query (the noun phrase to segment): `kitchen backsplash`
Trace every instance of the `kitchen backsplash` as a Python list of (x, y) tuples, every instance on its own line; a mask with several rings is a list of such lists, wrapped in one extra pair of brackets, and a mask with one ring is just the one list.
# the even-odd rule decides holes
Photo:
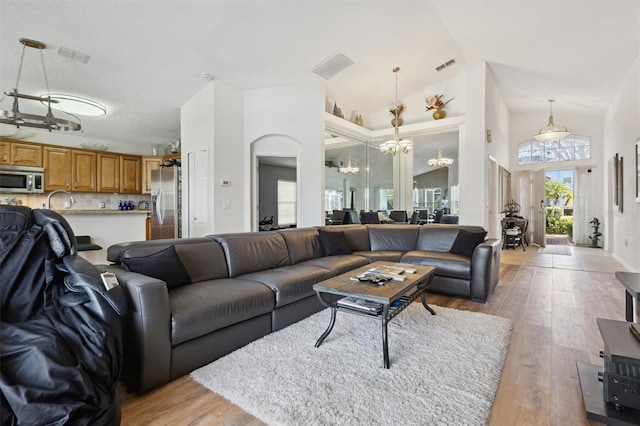
[[(145, 201), (150, 207), (151, 201), (151, 196), (143, 194), (119, 194), (97, 193), (71, 193), (74, 199), (74, 203), (71, 208), (78, 210), (96, 210), (101, 209), (101, 203), (104, 203), (104, 209), (117, 210), (120, 201), (130, 200), (134, 209), (145, 209)], [(41, 208), (45, 206), (48, 193), (40, 194), (28, 194), (0, 193), (0, 204), (20, 204), (28, 206), (32, 208)], [(64, 203), (69, 199), (63, 194), (56, 194), (50, 200), (52, 209), (61, 210), (65, 208)]]

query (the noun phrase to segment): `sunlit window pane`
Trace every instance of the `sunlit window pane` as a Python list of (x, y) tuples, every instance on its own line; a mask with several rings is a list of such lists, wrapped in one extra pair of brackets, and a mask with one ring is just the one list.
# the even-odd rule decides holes
[(286, 226), (296, 224), (297, 220), (296, 211), (296, 202), (297, 198), (296, 189), (296, 182), (294, 181), (278, 180), (277, 184), (278, 222), (278, 226)]
[(590, 136), (576, 135), (571, 134), (560, 140), (543, 142), (533, 139), (523, 142), (518, 145), (518, 164), (524, 164), (565, 161), (590, 159)]

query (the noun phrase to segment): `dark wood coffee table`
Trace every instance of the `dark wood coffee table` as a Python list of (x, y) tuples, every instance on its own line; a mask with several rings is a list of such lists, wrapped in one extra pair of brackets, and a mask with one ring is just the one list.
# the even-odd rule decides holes
[[(425, 292), (433, 276), (435, 267), (389, 262), (375, 262), (370, 264), (318, 283), (313, 286), (321, 303), (331, 309), (331, 318), (328, 327), (316, 342), (315, 347), (319, 347), (331, 332), (334, 326), (337, 311), (366, 316), (380, 319), (382, 324), (383, 366), (388, 369), (390, 365), (388, 350), (388, 323), (420, 296), (423, 305), (433, 316), (436, 312), (427, 305)], [(386, 266), (390, 266), (415, 269), (415, 274), (403, 274), (407, 278), (403, 281), (397, 281), (393, 280), (381, 285), (351, 280), (352, 278), (373, 268), (379, 268)], [(363, 309), (353, 308), (338, 304), (336, 296), (354, 297), (367, 302), (379, 303), (382, 308), (378, 311), (367, 311)]]

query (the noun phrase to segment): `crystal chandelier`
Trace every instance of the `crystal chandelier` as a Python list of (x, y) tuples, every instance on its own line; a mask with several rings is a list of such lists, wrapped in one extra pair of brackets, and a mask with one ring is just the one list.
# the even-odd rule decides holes
[(385, 154), (390, 152), (394, 155), (400, 152), (405, 153), (409, 153), (412, 147), (412, 141), (400, 138), (398, 126), (401, 124), (399, 115), (401, 106), (398, 100), (398, 75), (399, 67), (395, 67), (393, 70), (396, 76), (396, 81), (395, 92), (396, 98), (395, 107), (392, 111), (394, 114), (394, 119), (391, 121), (394, 126), (394, 139), (386, 141), (380, 145), (380, 151)]
[(442, 148), (439, 148), (437, 158), (433, 158), (428, 160), (428, 165), (432, 167), (449, 167), (453, 164), (454, 160), (450, 158), (444, 157), (443, 158), (442, 152)]
[(347, 167), (341, 167), (339, 168), (339, 172), (346, 175), (347, 174), (356, 174), (360, 171), (359, 167), (353, 167), (351, 163), (350, 157), (349, 156)]
[[(19, 65), (17, 79), (13, 92), (4, 94), (14, 98), (11, 111), (0, 111), (0, 123), (14, 125), (18, 129), (22, 127), (28, 127), (41, 128), (49, 130), (79, 131), (82, 127), (78, 122), (54, 117), (52, 111), (52, 104), (59, 103), (50, 94), (48, 79), (44, 62), (43, 50), (47, 46), (41, 42), (24, 38), (19, 40), (23, 47)], [(44, 75), (44, 79), (47, 91), (47, 95), (41, 96), (35, 96), (19, 93), (18, 89), (21, 77), (25, 53), (27, 47), (38, 49), (40, 53), (41, 62)], [(22, 99), (43, 102), (47, 107), (47, 115), (43, 116), (34, 114), (21, 113), (19, 109), (19, 99)]]
[(556, 127), (553, 121), (552, 109), (552, 105), (555, 100), (549, 99), (550, 106), (550, 110), (549, 121), (547, 127), (541, 129), (534, 137), (536, 139), (543, 142), (553, 141), (561, 139), (571, 134), (568, 132), (566, 127)]

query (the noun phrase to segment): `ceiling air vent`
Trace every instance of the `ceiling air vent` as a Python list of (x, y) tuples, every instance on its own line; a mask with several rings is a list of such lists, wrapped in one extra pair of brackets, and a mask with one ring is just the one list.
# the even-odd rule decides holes
[(453, 58), (436, 67), (435, 69), (439, 72), (449, 67), (454, 65), (457, 62)]
[(323, 61), (315, 67), (312, 71), (316, 74), (323, 78), (328, 80), (337, 74), (355, 63), (349, 58), (341, 52), (337, 52)]
[(66, 47), (60, 47), (58, 50), (58, 56), (64, 57), (81, 62), (85, 64), (89, 62), (91, 56), (71, 49)]

